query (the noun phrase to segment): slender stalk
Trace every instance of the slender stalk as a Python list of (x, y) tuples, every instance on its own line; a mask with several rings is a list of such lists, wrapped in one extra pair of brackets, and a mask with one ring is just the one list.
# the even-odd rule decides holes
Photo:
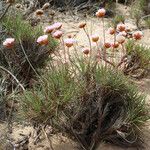
[(19, 81), (10, 71), (5, 68), (1, 66), (0, 65), (0, 69), (4, 71), (10, 75), (11, 75), (18, 85), (18, 87), (19, 85), (24, 92), (25, 90), (25, 89), (21, 83)]
[(42, 129), (42, 130), (46, 138), (49, 143), (49, 145), (51, 150), (54, 150), (52, 143), (52, 142), (48, 136), (43, 126)]
[[(115, 48), (113, 46), (112, 53), (112, 62), (115, 62), (116, 55), (115, 54)], [(114, 45), (116, 42), (116, 34), (114, 32)]]
[(28, 58), (27, 54), (26, 53), (22, 44), (21, 40), (19, 38), (20, 45), (22, 50), (24, 54), (26, 59), (28, 62), (30, 66), (37, 76), (39, 76), (39, 75), (36, 71)]
[(90, 47), (90, 54), (91, 56), (92, 47), (90, 37), (88, 33), (85, 28), (83, 28), (86, 35), (88, 39)]
[(101, 53), (100, 49), (98, 45), (98, 42), (96, 42), (97, 48), (97, 53), (99, 57), (100, 63), (101, 61)]
[(90, 47), (90, 51), (89, 56), (90, 54), (88, 66), (90, 65), (92, 54), (92, 47), (89, 33), (87, 32), (85, 28), (83, 28), (86, 35), (88, 39)]
[[(105, 27), (104, 18), (102, 18), (103, 30), (103, 39), (104, 37), (103, 41), (104, 39), (103, 43), (104, 45), (106, 40), (105, 33)], [(103, 51), (104, 50), (103, 56), (104, 54), (104, 59), (105, 61), (106, 59), (106, 49), (104, 47)], [(105, 62), (105, 67), (107, 65), (106, 61)]]
[(125, 55), (126, 51), (123, 44), (121, 44), (123, 55), (122, 57)]
[(4, 12), (0, 17), (0, 21), (1, 21), (8, 11), (10, 7), (12, 4), (10, 3), (6, 8)]
[(64, 56), (65, 64), (66, 62), (66, 50), (63, 37), (62, 37), (60, 41), (61, 42), (63, 46)]
[(71, 58), (70, 54), (69, 47), (67, 49), (67, 53), (69, 61), (71, 62)]
[(102, 18), (103, 30), (103, 34), (104, 40), (103, 38), (104, 42), (104, 44), (106, 40), (105, 31), (105, 27), (104, 18)]
[[(126, 56), (126, 51), (123, 44), (121, 44), (122, 50), (122, 56), (121, 60), (124, 59), (125, 54)], [(125, 64), (123, 60), (124, 66), (122, 67), (125, 67)]]

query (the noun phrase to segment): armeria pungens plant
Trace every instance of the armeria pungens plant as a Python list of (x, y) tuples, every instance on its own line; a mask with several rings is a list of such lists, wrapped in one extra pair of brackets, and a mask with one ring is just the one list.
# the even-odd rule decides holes
[[(65, 133), (79, 144), (82, 149), (87, 150), (93, 150), (97, 148), (100, 143), (104, 141), (118, 145), (122, 147), (130, 147), (142, 149), (144, 146), (142, 136), (142, 130), (145, 124), (149, 119), (149, 114), (148, 110), (149, 108), (145, 101), (145, 97), (141, 94), (138, 91), (132, 84), (130, 80), (125, 77), (122, 71), (126, 66), (127, 56), (130, 55), (125, 46), (126, 40), (131, 37), (136, 42), (142, 38), (143, 34), (140, 30), (133, 33), (132, 34), (125, 24), (120, 23), (114, 28), (110, 28), (108, 32), (113, 38), (113, 42), (106, 41), (105, 21), (104, 18), (106, 11), (103, 7), (97, 11), (96, 15), (101, 21), (103, 25), (103, 41), (101, 45), (98, 45), (99, 37), (97, 34), (92, 35), (88, 34), (87, 25), (85, 22), (79, 24), (79, 28), (84, 31), (89, 43), (89, 47), (83, 47), (81, 55), (78, 49), (77, 42), (73, 36), (69, 34), (67, 39), (62, 31), (62, 23), (54, 23), (53, 25), (47, 26), (44, 30), (44, 35), (40, 36), (36, 41), (42, 46), (48, 44), (48, 36), (49, 34), (57, 40), (61, 45), (61, 50), (56, 52), (53, 60), (49, 64), (45, 73), (39, 81), (35, 84), (33, 89), (28, 91), (24, 91), (23, 95), (20, 95), (21, 102), (23, 113), (27, 118), (38, 124), (45, 123), (49, 123), (53, 128)], [(92, 46), (92, 41), (98, 46), (94, 49)], [(108, 51), (112, 54), (113, 58), (109, 58)], [(116, 48), (119, 50), (119, 57), (115, 54), (117, 54)], [(96, 56), (92, 54), (95, 49), (96, 52)]]
[(47, 61), (50, 60), (50, 54), (53, 53), (57, 44), (54, 39), (50, 36), (48, 37), (49, 41), (47, 44), (42, 46), (36, 42), (36, 39), (42, 34), (42, 30), (41, 27), (37, 27), (33, 28), (29, 23), (23, 20), (21, 15), (11, 15), (5, 17), (2, 22), (3, 29), (5, 30), (5, 33), (3, 37), (1, 37), (1, 41), (0, 42), (4, 45), (1, 45), (0, 50), (1, 48), (0, 55), (0, 65), (1, 65), (6, 68), (14, 74), (18, 79), (23, 84), (28, 87), (31, 80), (36, 78), (37, 74), (39, 74), (40, 69), (43, 69), (46, 64)]

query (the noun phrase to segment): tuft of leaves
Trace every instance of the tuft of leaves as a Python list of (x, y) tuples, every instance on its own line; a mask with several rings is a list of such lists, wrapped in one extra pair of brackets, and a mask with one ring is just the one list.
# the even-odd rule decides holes
[(20, 97), (23, 115), (34, 123), (48, 123), (53, 126), (53, 128), (66, 133), (70, 138), (75, 139), (83, 149), (87, 150), (96, 149), (101, 142), (104, 141), (123, 147), (143, 147), (142, 133), (142, 129), (144, 125), (150, 118), (144, 96), (138, 92), (138, 91), (126, 77), (120, 72), (114, 68), (104, 67), (93, 61), (87, 61), (87, 59), (78, 57), (71, 60), (70, 64), (59, 65), (56, 63), (50, 63), (49, 68), (42, 77), (42, 79), (36, 84), (32, 90), (25, 91)]
[(145, 19), (145, 23), (148, 28), (150, 29), (150, 17), (149, 17)]
[(42, 29), (41, 27), (37, 27), (33, 28), (29, 23), (23, 20), (22, 16), (18, 15), (14, 15), (14, 16), (10, 15), (10, 16), (5, 17), (2, 23), (2, 26), (5, 32), (5, 33), (1, 38), (1, 42), (7, 38), (7, 37), (11, 37), (15, 38), (15, 45), (13, 49), (7, 49), (3, 47), (1, 47), (0, 56), (0, 65), (4, 66), (5, 67), (13, 73), (21, 82), (25, 84), (25, 86), (29, 86), (29, 83), (31, 79), (36, 78), (36, 74), (39, 74), (39, 70), (44, 68), (46, 66), (46, 62), (50, 59), (50, 54), (53, 53), (57, 44), (55, 40), (51, 37), (49, 37), (49, 44), (46, 46), (41, 46), (36, 43), (37, 38), (41, 35), (42, 35)]
[(140, 70), (140, 73), (134, 77), (140, 78), (144, 76), (149, 72), (150, 64), (150, 48), (143, 45), (138, 44), (134, 44), (136, 43), (132, 40), (130, 40), (126, 43), (126, 47), (128, 58), (128, 60), (126, 65), (124, 69), (124, 73), (127, 75), (133, 75), (139, 72), (137, 71)]
[(26, 91), (25, 92), (21, 97), (21, 102), (23, 113), (24, 116), (32, 121), (32, 122), (41, 123), (49, 119), (57, 117), (61, 112), (61, 110), (65, 109), (68, 104), (73, 100), (76, 99), (78, 93), (81, 89), (75, 79), (72, 72), (65, 66), (61, 65), (58, 69), (58, 67), (51, 65), (53, 66), (49, 68), (47, 72), (45, 72), (40, 81), (32, 90)]
[[(95, 149), (97, 148), (101, 141), (109, 142), (122, 147), (142, 147), (143, 146), (141, 138), (142, 133), (141, 130), (145, 122), (149, 119), (148, 108), (146, 105), (144, 97), (138, 93), (134, 86), (132, 86), (125, 77), (121, 74), (110, 68), (106, 69), (105, 67), (101, 67), (97, 66), (93, 73), (88, 73), (91, 75), (89, 84), (85, 84), (86, 86), (84, 93), (78, 97), (78, 99), (74, 101), (74, 104), (70, 107), (68, 109), (64, 110), (60, 118), (65, 118), (62, 123), (60, 119), (58, 121), (60, 125), (60, 121), (61, 123), (60, 128), (65, 127), (64, 132), (66, 132), (70, 137), (75, 138), (82, 148), (86, 150)], [(86, 82), (86, 78), (84, 74), (83, 78)]]
[(125, 17), (122, 15), (116, 15), (113, 19), (112, 18), (111, 25), (116, 28), (117, 24), (122, 23), (126, 22), (125, 21)]

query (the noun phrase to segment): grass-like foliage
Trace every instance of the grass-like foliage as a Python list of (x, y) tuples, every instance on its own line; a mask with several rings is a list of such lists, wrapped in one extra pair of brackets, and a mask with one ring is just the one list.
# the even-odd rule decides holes
[(0, 78), (0, 113), (1, 111), (0, 117), (0, 121), (4, 120), (6, 115), (6, 105), (7, 93), (7, 89), (6, 91), (7, 88), (5, 83), (5, 79)]
[(88, 63), (83, 59), (78, 58), (75, 62), (73, 60), (70, 66), (57, 67), (51, 66), (48, 71), (48, 72), (43, 78), (42, 82), (36, 85), (35, 89), (30, 91), (26, 91), (20, 99), (21, 99), (23, 114), (29, 119), (37, 123), (42, 123), (46, 121), (51, 124), (54, 128), (66, 133), (70, 137), (76, 140), (83, 149), (87, 150), (94, 149), (103, 141), (109, 142), (118, 145), (122, 147), (142, 147), (141, 131), (144, 124), (149, 118), (148, 109), (146, 105), (144, 96), (140, 95), (138, 91), (135, 87), (130, 84), (126, 77), (121, 73), (114, 69), (103, 67), (94, 62)]
[(144, 15), (148, 15), (149, 13), (148, 12), (149, 10), (148, 5), (149, 1), (147, 0), (139, 0), (137, 1), (133, 1), (131, 8), (131, 16), (136, 20), (136, 24), (138, 28), (139, 27), (141, 19)]
[[(129, 84), (128, 80), (120, 73), (116, 72), (116, 70), (107, 69), (102, 67), (96, 66), (90, 73), (90, 70), (87, 70), (88, 74), (83, 76), (81, 74), (83, 80), (87, 83), (84, 89), (86, 89), (78, 98), (78, 99), (74, 101), (73, 105), (67, 109), (62, 114), (60, 118), (64, 118), (60, 127), (60, 128), (64, 127), (66, 133), (73, 138), (75, 138), (80, 144), (82, 148), (87, 150), (94, 149), (98, 146), (100, 142), (104, 141), (112, 143), (118, 145), (122, 147), (142, 147), (141, 132), (140, 130), (145, 121), (149, 120), (148, 109), (145, 104), (145, 98), (137, 92), (135, 88)], [(62, 121), (58, 120), (59, 124)], [(86, 79), (88, 75), (88, 80)]]
[(148, 28), (150, 29), (150, 17), (149, 17), (145, 19), (145, 23)]
[(1, 42), (5, 40), (4, 39), (8, 37), (12, 37), (15, 38), (15, 44), (13, 48), (14, 49), (8, 49), (4, 47), (1, 47), (0, 56), (0, 64), (7, 68), (9, 70), (23, 83), (27, 85), (29, 84), (30, 79), (35, 78), (35, 74), (39, 73), (39, 69), (45, 67), (46, 63), (50, 58), (50, 54), (54, 51), (57, 44), (53, 38), (49, 37), (50, 38), (49, 42), (50, 41), (48, 45), (42, 47), (36, 43), (36, 39), (42, 34), (42, 30), (41, 27), (37, 27), (33, 28), (29, 23), (24, 21), (20, 15), (17, 15), (13, 14), (15, 15), (10, 15), (4, 18), (2, 22), (2, 26), (5, 32), (1, 38)]
[[(118, 145), (125, 148), (130, 147), (138, 148), (142, 149), (143, 147), (142, 130), (145, 124), (149, 119), (148, 106), (145, 102), (145, 97), (141, 94), (138, 91), (127, 78), (124, 74), (126, 74), (125, 69), (129, 67), (129, 74), (133, 64), (138, 65), (138, 68), (143, 69), (148, 68), (149, 64), (149, 56), (147, 48), (138, 45), (137, 41), (143, 37), (143, 34), (140, 30), (130, 34), (130, 30), (123, 23), (124, 18), (121, 16), (115, 19), (116, 20), (113, 27), (108, 30), (108, 34), (115, 36), (112, 42), (106, 42), (105, 36), (104, 17), (106, 12), (104, 8), (97, 10), (96, 15), (103, 23), (103, 36), (104, 40), (99, 48), (98, 44), (99, 40), (99, 35), (89, 35), (85, 21), (79, 24), (79, 28), (85, 32), (85, 38), (87, 38), (89, 43), (89, 48), (84, 46), (80, 53), (79, 50), (78, 43), (72, 35), (68, 35), (68, 38), (65, 38), (64, 33), (61, 31), (62, 23), (56, 23), (48, 27), (45, 31), (49, 29), (46, 33), (51, 35), (61, 43), (62, 50), (58, 51), (57, 55), (54, 55), (54, 60), (50, 62), (45, 73), (41, 76), (39, 81), (34, 85), (32, 90), (25, 91), (18, 97), (21, 101), (21, 108), (23, 115), (34, 123), (43, 124), (50, 124), (53, 128), (66, 133), (71, 138), (76, 140), (82, 149), (87, 150), (93, 150), (97, 148), (100, 143), (104, 141)], [(109, 48), (113, 57), (111, 59), (107, 53)], [(92, 41), (97, 45), (97, 49), (92, 48)], [(116, 57), (117, 49), (119, 52), (119, 58)], [(133, 41), (126, 42), (129, 38), (133, 40)], [(133, 63), (129, 60), (136, 60)], [(92, 55), (94, 50), (96, 54)], [(45, 44), (45, 40), (41, 41)]]
[[(106, 41), (105, 20), (106, 10), (102, 8), (95, 13), (98, 18), (103, 24), (103, 36), (99, 47), (99, 35), (90, 35), (87, 26), (85, 22), (80, 23), (78, 27), (85, 32), (84, 38), (87, 38), (90, 47), (79, 47), (78, 41), (70, 34), (67, 39), (62, 29), (63, 24), (59, 22), (53, 24), (46, 27), (42, 32), (40, 28), (33, 28), (19, 16), (6, 17), (3, 21), (2, 25), (6, 32), (2, 40), (6, 39), (1, 49), (0, 58), (0, 64), (6, 68), (0, 68), (11, 76), (8, 78), (13, 78), (18, 85), (22, 88), (23, 92), (19, 92), (18, 100), (20, 100), (20, 113), (34, 124), (40, 125), (40, 128), (44, 131), (47, 124), (48, 124), (58, 131), (66, 133), (69, 137), (76, 140), (82, 149), (87, 150), (95, 150), (99, 145), (103, 141), (115, 144), (124, 147), (128, 147), (143, 148), (142, 129), (149, 118), (148, 107), (145, 102), (145, 97), (141, 94), (138, 91), (127, 78), (124, 74), (131, 74), (135, 68), (145, 70), (149, 68), (149, 50), (143, 46), (140, 46), (136, 43), (143, 37), (143, 33), (139, 30), (131, 34), (130, 29), (125, 26), (123, 16), (117, 16), (114, 20), (113, 27), (109, 28), (108, 33), (112, 41)], [(61, 50), (53, 53), (53, 59), (46, 66), (46, 62), (53, 51), (56, 44), (56, 39), (60, 44)], [(25, 89), (20, 82), (28, 85), (32, 85), (32, 88)], [(35, 15), (42, 15), (42, 10), (38, 10)], [(39, 74), (38, 68), (43, 68), (43, 74)], [(14, 38), (16, 42), (7, 38), (8, 35)], [(38, 73), (37, 80), (32, 80)], [(97, 45), (94, 49), (93, 42)], [(127, 42), (129, 38), (133, 40)]]
[(127, 64), (124, 69), (124, 73), (126, 74), (130, 74), (130, 75), (138, 73), (139, 68), (141, 70), (143, 71), (135, 77), (140, 78), (144, 76), (149, 72), (150, 64), (150, 48), (143, 45), (133, 43), (135, 42), (131, 40), (129, 40), (126, 44), (127, 56), (128, 54), (128, 60)]
[(125, 21), (125, 17), (122, 15), (116, 15), (113, 19), (112, 18), (111, 25), (116, 28), (117, 24), (120, 23), (124, 23)]
[(66, 107), (70, 101), (76, 99), (76, 97), (81, 88), (75, 80), (72, 72), (70, 72), (66, 66), (61, 66), (57, 69), (56, 66), (51, 67), (53, 68), (49, 68), (48, 72), (44, 74), (43, 79), (44, 80), (40, 81), (39, 85), (34, 88), (34, 89), (27, 91), (24, 93), (22, 99), (21, 97), (22, 109), (24, 111), (24, 115), (29, 119), (31, 119), (31, 121), (41, 123), (52, 117), (56, 117), (60, 111)]

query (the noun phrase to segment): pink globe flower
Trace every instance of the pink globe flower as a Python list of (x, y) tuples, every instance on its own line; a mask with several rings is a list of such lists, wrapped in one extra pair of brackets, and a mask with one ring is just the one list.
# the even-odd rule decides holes
[(47, 45), (48, 43), (48, 35), (42, 35), (44, 36), (40, 36), (37, 40), (37, 43), (41, 45)]
[(86, 23), (85, 22), (81, 22), (81, 24), (80, 22), (78, 27), (80, 28), (84, 28), (86, 25)]
[(40, 9), (36, 10), (35, 14), (38, 16), (42, 16), (44, 13), (44, 11)]
[(109, 48), (111, 47), (111, 43), (107, 42), (104, 43), (104, 48), (108, 49)]
[(54, 22), (53, 27), (58, 30), (59, 29), (62, 27), (62, 23), (58, 22), (56, 23), (55, 24)]
[(67, 47), (72, 47), (75, 42), (75, 40), (71, 38), (67, 38), (69, 39), (65, 39), (64, 42)]
[(121, 23), (120, 22), (117, 26), (117, 30), (120, 32), (127, 30), (126, 29), (126, 28), (125, 24)]
[(15, 40), (14, 38), (8, 38), (3, 42), (3, 46), (6, 48), (12, 48), (14, 46)]
[(117, 42), (113, 43), (110, 45), (114, 48), (118, 48), (119, 47), (119, 43)]
[(108, 29), (108, 33), (112, 35), (115, 34), (115, 29), (111, 27)]
[(96, 34), (91, 36), (93, 42), (97, 42), (99, 40), (99, 36)]
[(89, 48), (83, 48), (82, 51), (85, 55), (88, 55), (90, 51)]
[(70, 34), (66, 36), (69, 38), (72, 38), (72, 35)]
[(121, 35), (117, 35), (116, 37), (116, 41), (120, 44), (123, 44), (125, 41), (125, 37)]
[(103, 8), (99, 9), (96, 13), (96, 16), (100, 18), (105, 16), (106, 12), (107, 11)]
[(118, 35), (121, 35), (125, 37), (127, 36), (127, 33), (124, 31), (121, 32), (120, 31)]
[(55, 29), (53, 25), (45, 27), (44, 32), (45, 33), (50, 33)]
[(53, 33), (53, 37), (57, 39), (60, 39), (63, 33), (64, 32), (58, 30)]
[(143, 33), (140, 31), (135, 31), (132, 36), (134, 36), (132, 37), (136, 40), (140, 40), (143, 36)]

